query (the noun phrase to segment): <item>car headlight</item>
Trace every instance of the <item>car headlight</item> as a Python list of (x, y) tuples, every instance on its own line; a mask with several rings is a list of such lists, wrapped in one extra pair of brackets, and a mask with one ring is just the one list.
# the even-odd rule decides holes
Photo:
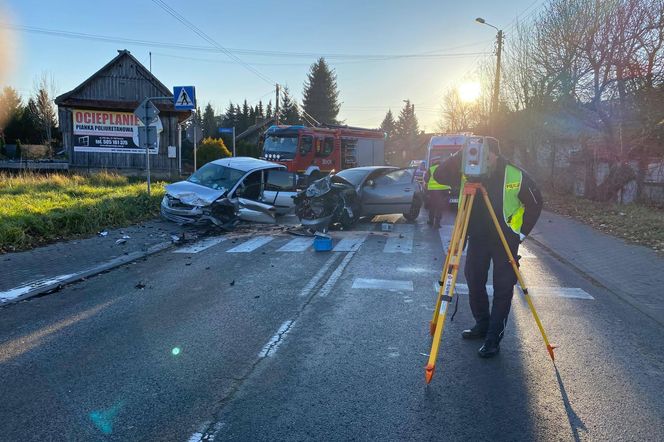
[(167, 196), (165, 195), (162, 200), (161, 203), (161, 204), (165, 206), (169, 206), (169, 200)]

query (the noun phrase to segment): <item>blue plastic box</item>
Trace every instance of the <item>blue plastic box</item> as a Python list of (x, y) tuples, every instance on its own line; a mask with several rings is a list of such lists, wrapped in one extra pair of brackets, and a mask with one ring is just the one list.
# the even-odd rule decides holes
[(331, 251), (333, 247), (333, 242), (331, 237), (315, 236), (313, 244), (315, 251), (320, 252), (327, 251)]

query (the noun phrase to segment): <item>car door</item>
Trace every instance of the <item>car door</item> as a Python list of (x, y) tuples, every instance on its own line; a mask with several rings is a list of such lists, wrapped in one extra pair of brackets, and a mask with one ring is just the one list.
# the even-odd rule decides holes
[(270, 169), (264, 171), (264, 185), (261, 200), (264, 203), (274, 206), (277, 214), (286, 214), (294, 211), (294, 202), (293, 198), (296, 194), (296, 189), (298, 177), (296, 173), (291, 173), (284, 169)]
[(362, 213), (368, 215), (400, 213), (409, 212), (416, 189), (412, 172), (407, 169), (397, 169), (371, 177), (364, 184), (362, 190)]
[(261, 196), (263, 187), (264, 171), (260, 170), (256, 170), (247, 174), (238, 184), (234, 193), (233, 197), (237, 198), (239, 209), (239, 218), (244, 221), (262, 223), (275, 223), (276, 210), (274, 206), (261, 202)]

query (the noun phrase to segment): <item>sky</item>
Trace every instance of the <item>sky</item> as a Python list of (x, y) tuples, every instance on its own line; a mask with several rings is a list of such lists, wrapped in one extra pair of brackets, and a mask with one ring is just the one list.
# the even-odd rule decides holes
[[(247, 99), (251, 105), (274, 98), (274, 84), (286, 85), (299, 103), (309, 66), (320, 56), (324, 56), (336, 73), (341, 104), (340, 119), (353, 126), (378, 127), (389, 108), (397, 116), (407, 98), (413, 103), (422, 129), (433, 132), (441, 118), (440, 105), (444, 91), (471, 79), (479, 60), (494, 56), (496, 30), (473, 21), (478, 16), (509, 33), (517, 18), (526, 20), (540, 8), (544, 0), (472, 0), (460, 1), (438, 0), (327, 0), (180, 1), (161, 0), (198, 28), (206, 38), (202, 37), (158, 6), (158, 0), (116, 0), (109, 2), (82, 0), (0, 0), (0, 46), (13, 53), (2, 56), (10, 70), (0, 81), (0, 86), (13, 85), (25, 99), (34, 89), (35, 80), (45, 73), (53, 79), (58, 94), (71, 90), (116, 56), (118, 49), (127, 49), (148, 68), (152, 51), (152, 71), (166, 86), (195, 85), (199, 107), (209, 103), (221, 114), (230, 101), (237, 103)], [(34, 32), (38, 29), (86, 34), (87, 38), (68, 38)], [(105, 37), (104, 41), (90, 40), (89, 35)]]

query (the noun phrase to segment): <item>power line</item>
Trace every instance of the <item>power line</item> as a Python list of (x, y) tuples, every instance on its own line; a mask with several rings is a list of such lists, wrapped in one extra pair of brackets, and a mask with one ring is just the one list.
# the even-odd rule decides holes
[[(335, 64), (371, 61), (379, 61), (406, 58), (420, 58), (427, 59), (453, 57), (463, 57), (481, 54), (476, 52), (446, 53), (441, 49), (432, 50), (418, 53), (390, 54), (358, 54), (299, 52), (276, 51), (251, 49), (225, 48), (230, 52), (242, 55), (250, 55), (264, 57), (291, 58), (307, 58), (322, 57), (330, 59), (340, 59)], [(4, 28), (27, 33), (80, 40), (98, 41), (116, 44), (126, 44), (149, 47), (203, 52), (220, 52), (218, 47), (164, 42), (118, 37), (63, 30), (17, 25), (5, 23), (0, 23), (0, 28)], [(479, 45), (485, 41), (445, 48), (446, 51)], [(278, 65), (273, 63), (264, 63), (252, 62), (251, 65)], [(194, 60), (208, 61), (212, 60), (190, 58)], [(179, 57), (174, 55), (161, 54), (166, 56)]]
[(245, 62), (200, 29), (168, 5), (162, 0), (151, 0), (157, 5), (200, 37), (224, 53), (230, 58), (247, 69), (259, 78), (269, 84), (274, 84), (277, 82), (272, 80), (254, 67)]

